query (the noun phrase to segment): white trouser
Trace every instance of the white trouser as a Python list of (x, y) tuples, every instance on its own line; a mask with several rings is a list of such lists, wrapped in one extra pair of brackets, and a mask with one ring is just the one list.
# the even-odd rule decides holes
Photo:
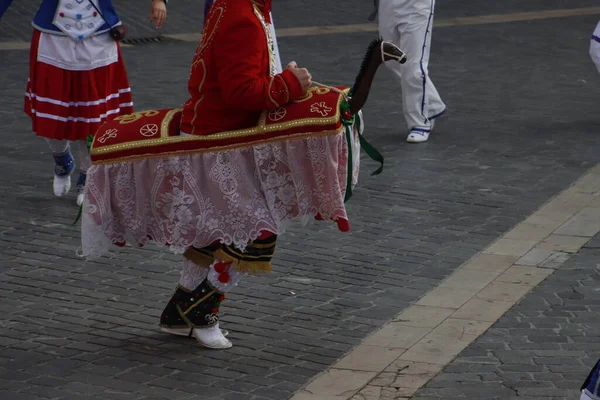
[(446, 107), (428, 75), (428, 67), (435, 0), (380, 0), (378, 12), (380, 36), (385, 40), (392, 42), (400, 47), (407, 54), (407, 62), (403, 64), (388, 61), (386, 64), (394, 74), (401, 84), (404, 116), (409, 129), (428, 132), (432, 129), (433, 119), (442, 114)]
[[(79, 166), (80, 172), (86, 174), (88, 170), (92, 164), (90, 155), (87, 148), (87, 142), (83, 140), (79, 140), (74, 142), (74, 143), (78, 150), (79, 162)], [(65, 140), (61, 140), (45, 138), (48, 144), (53, 153), (60, 154), (66, 152), (70, 147), (69, 141)]]
[(594, 400), (589, 396), (588, 396), (583, 390), (581, 393), (580, 400)]
[(599, 72), (600, 72), (600, 22), (599, 22), (594, 32), (591, 40), (589, 53), (591, 57)]

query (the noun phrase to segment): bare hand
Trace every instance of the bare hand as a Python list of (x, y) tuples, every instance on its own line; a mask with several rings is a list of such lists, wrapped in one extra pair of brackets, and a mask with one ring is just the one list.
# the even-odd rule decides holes
[(151, 8), (151, 12), (150, 23), (157, 21), (155, 26), (157, 29), (161, 28), (163, 23), (166, 18), (167, 14), (167, 10), (165, 2), (162, 0), (153, 0)]
[(292, 61), (286, 66), (286, 70), (290, 70), (296, 77), (300, 83), (304, 94), (305, 94), (312, 84), (312, 76), (306, 68), (299, 68), (296, 62)]

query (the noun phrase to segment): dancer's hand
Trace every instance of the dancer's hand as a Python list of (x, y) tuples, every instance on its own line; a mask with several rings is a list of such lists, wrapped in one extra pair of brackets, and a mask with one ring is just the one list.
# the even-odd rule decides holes
[(151, 12), (150, 23), (157, 21), (155, 26), (157, 29), (161, 28), (163, 23), (166, 18), (167, 14), (167, 9), (164, 0), (153, 0), (151, 8)]
[(296, 77), (299, 81), (301, 85), (304, 94), (306, 93), (312, 84), (312, 76), (306, 68), (299, 68), (296, 62), (292, 61), (286, 66), (286, 70), (290, 70)]

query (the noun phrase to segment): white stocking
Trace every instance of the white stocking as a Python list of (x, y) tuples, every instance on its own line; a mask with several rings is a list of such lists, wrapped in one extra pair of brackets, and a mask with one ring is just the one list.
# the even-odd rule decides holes
[(65, 140), (61, 140), (55, 139), (45, 138), (51, 150), (54, 154), (60, 154), (65, 153), (68, 149), (69, 151), (69, 141)]
[(186, 289), (192, 291), (207, 277), (209, 270), (208, 268), (199, 266), (190, 260), (185, 259), (182, 266), (181, 275), (180, 279), (179, 284)]
[(74, 143), (78, 150), (79, 162), (79, 168), (81, 173), (87, 174), (88, 169), (92, 166), (91, 158), (89, 152), (87, 148), (87, 141), (79, 140)]

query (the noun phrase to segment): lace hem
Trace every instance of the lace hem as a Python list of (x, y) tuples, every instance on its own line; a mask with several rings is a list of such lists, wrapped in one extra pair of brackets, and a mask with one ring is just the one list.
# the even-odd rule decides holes
[[(292, 221), (306, 222), (316, 216), (326, 220), (347, 221), (344, 199), (347, 184), (348, 148), (344, 133), (331, 136), (312, 136), (307, 138), (268, 143), (216, 152), (106, 164), (92, 166), (88, 173), (82, 221), (82, 256), (95, 259), (105, 253), (113, 243), (123, 245), (129, 243), (141, 246), (150, 241), (162, 245), (170, 246), (171, 250), (182, 252), (189, 247), (204, 247), (218, 241), (228, 245), (233, 244), (242, 250), (264, 230), (281, 235)], [(356, 183), (358, 176), (358, 136), (355, 130), (353, 143), (352, 184)]]

